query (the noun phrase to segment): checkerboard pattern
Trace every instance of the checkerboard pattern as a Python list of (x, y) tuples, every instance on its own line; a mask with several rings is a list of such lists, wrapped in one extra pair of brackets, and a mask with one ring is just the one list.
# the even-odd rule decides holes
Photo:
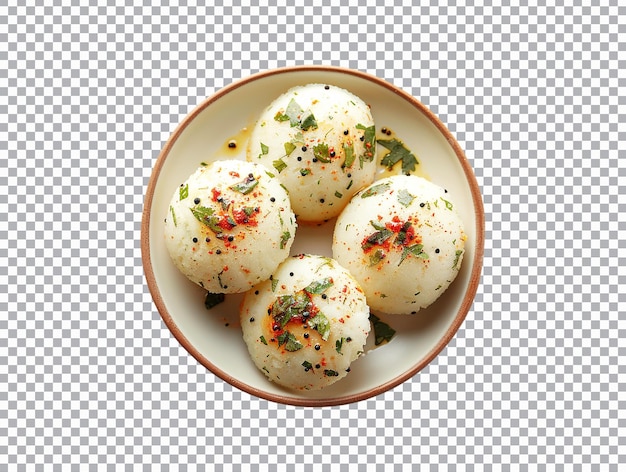
[[(308, 2), (309, 6), (288, 6), (272, 0), (260, 7), (214, 1), (212, 6), (168, 6), (155, 2), (17, 1), (0, 3), (0, 465), (8, 471), (91, 470), (293, 470), (349, 470), (407, 470), (420, 463), (427, 470), (601, 470), (616, 471), (626, 464), (626, 311), (626, 217), (626, 9), (615, 0), (565, 2), (567, 6), (502, 6), (390, 1)], [(340, 65), (368, 72), (398, 85), (428, 105), (454, 133), (470, 159), (483, 192), (487, 220), (484, 271), (474, 306), (454, 340), (427, 368), (407, 382), (375, 398), (340, 407), (313, 409), (276, 404), (246, 395), (217, 378), (189, 356), (163, 325), (144, 282), (139, 240), (144, 193), (156, 157), (174, 127), (200, 100), (235, 80), (261, 70), (306, 63)]]

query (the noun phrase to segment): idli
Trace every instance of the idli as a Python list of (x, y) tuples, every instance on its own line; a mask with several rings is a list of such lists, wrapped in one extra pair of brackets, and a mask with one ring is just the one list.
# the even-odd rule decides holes
[(321, 222), (337, 216), (355, 192), (373, 182), (376, 173), (375, 150), (376, 143), (374, 122), (369, 106), (361, 99), (352, 93), (338, 86), (319, 84), (308, 84), (294, 87), (275, 99), (262, 113), (252, 130), (246, 155), (249, 161), (262, 163), (277, 175), (289, 192), (292, 207), (299, 221), (306, 222)]
[(381, 179), (356, 194), (337, 219), (333, 235), (332, 252), (334, 259), (351, 272), (361, 286), (371, 310), (392, 314), (411, 314), (430, 305), (444, 292), (457, 276), (462, 263), (466, 237), (462, 220), (446, 190), (423, 178), (413, 175), (397, 175)]
[(244, 340), (254, 363), (269, 379), (287, 388), (298, 390), (317, 390), (328, 386), (345, 377), (348, 373), (352, 362), (363, 353), (365, 343), (370, 330), (369, 311), (364, 294), (356, 281), (348, 271), (330, 258), (314, 255), (296, 255), (284, 261), (270, 279), (258, 285), (244, 295), (240, 312), (240, 318)]
[(287, 258), (296, 232), (296, 222), (287, 193), (277, 178), (262, 165), (238, 160), (222, 160), (199, 168), (173, 193), (164, 225), (165, 244), (173, 262), (185, 276), (208, 291), (215, 293), (236, 293), (245, 291), (271, 275), (282, 261)]

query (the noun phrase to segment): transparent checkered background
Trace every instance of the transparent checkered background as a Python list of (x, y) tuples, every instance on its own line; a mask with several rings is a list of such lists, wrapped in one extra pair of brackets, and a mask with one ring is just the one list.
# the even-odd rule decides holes
[[(399, 470), (421, 463), (425, 470), (533, 470), (565, 465), (565, 470), (617, 470), (626, 463), (626, 317), (625, 313), (626, 249), (626, 9), (616, 1), (564, 2), (573, 6), (449, 6), (442, 2), (371, 1), (368, 6), (328, 0), (304, 7), (230, 5), (169, 7), (151, 1), (0, 1), (0, 470), (197, 470), (214, 463), (221, 470), (290, 470), (289, 465), (304, 463), (302, 470), (360, 469)], [(144, 280), (139, 241), (144, 192), (160, 148), (178, 122), (205, 97), (233, 81), (260, 70), (301, 63), (342, 65), (374, 74), (400, 86), (432, 108), (457, 137), (472, 164), (484, 194), (487, 239), (482, 283), (473, 307), (455, 339), (434, 362), (408, 382), (378, 397), (348, 406), (314, 409), (279, 405), (246, 395), (215, 377), (186, 353), (165, 327), (152, 302)]]

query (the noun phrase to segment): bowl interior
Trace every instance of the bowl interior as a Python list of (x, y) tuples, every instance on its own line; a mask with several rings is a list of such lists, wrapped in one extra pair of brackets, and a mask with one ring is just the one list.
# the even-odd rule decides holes
[[(280, 69), (255, 75), (226, 87), (199, 105), (176, 129), (161, 152), (148, 185), (142, 225), (142, 248), (146, 278), (156, 305), (165, 323), (182, 345), (200, 362), (218, 376), (240, 389), (257, 396), (282, 403), (313, 406), (347, 403), (371, 397), (395, 386), (414, 375), (431, 361), (453, 337), (468, 312), (477, 289), (482, 264), (484, 215), (478, 185), (463, 152), (443, 124), (417, 100), (386, 82), (366, 74), (341, 68), (311, 66)], [(238, 312), (241, 295), (228, 295), (224, 303), (210, 310), (204, 308), (204, 291), (183, 277), (171, 262), (163, 241), (163, 224), (173, 192), (199, 165), (218, 159), (244, 159), (248, 133), (260, 113), (273, 99), (292, 86), (315, 82), (327, 83), (348, 89), (370, 105), (378, 130), (385, 126), (417, 156), (422, 174), (448, 190), (463, 219), (468, 237), (463, 264), (458, 277), (436, 303), (415, 315), (379, 316), (397, 331), (392, 342), (376, 347), (369, 340), (365, 354), (355, 362), (346, 378), (323, 390), (314, 392), (293, 392), (268, 381), (252, 362), (241, 335)], [(291, 252), (330, 255), (334, 220), (320, 226), (299, 226)], [(232, 139), (238, 145), (233, 149), (226, 145)]]

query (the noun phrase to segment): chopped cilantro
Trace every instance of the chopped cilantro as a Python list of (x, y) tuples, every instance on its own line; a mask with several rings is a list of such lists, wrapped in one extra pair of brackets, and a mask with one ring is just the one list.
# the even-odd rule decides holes
[(369, 318), (372, 324), (374, 330), (375, 340), (375, 345), (379, 345), (385, 342), (389, 342), (397, 332), (386, 323), (382, 321), (375, 315), (370, 313)]
[(320, 334), (323, 340), (326, 341), (330, 334), (330, 324), (326, 316), (320, 312), (307, 322), (310, 327), (317, 330)]
[(278, 280), (272, 277), (270, 278), (271, 282), (271, 290), (274, 292), (278, 284)]
[(274, 120), (280, 122), (289, 121), (292, 128), (298, 126), (303, 130), (307, 130), (311, 128), (316, 129), (318, 126), (317, 122), (313, 114), (308, 111), (308, 115), (292, 97), (284, 113), (279, 112), (274, 116)]
[(381, 164), (386, 166), (389, 170), (398, 162), (402, 161), (402, 171), (404, 174), (408, 174), (414, 170), (418, 162), (415, 156), (406, 148), (402, 142), (394, 138), (390, 140), (378, 140), (378, 143), (390, 151), (381, 159)]
[(214, 211), (213, 208), (206, 207), (202, 206), (197, 206), (190, 209), (196, 219), (200, 222), (207, 226), (216, 233), (221, 233), (222, 229), (219, 225), (219, 218), (213, 215)]
[(452, 269), (460, 269), (460, 267), (458, 265), (460, 258), (464, 251), (462, 250), (457, 250), (455, 253), (455, 257)]
[(343, 344), (346, 338), (342, 337), (338, 340), (336, 340), (335, 344), (336, 352), (342, 355), (344, 354), (341, 351)]
[(448, 210), (452, 210), (453, 208), (453, 204), (449, 201), (445, 200), (442, 196), (441, 199), (445, 204)]
[(267, 155), (269, 152), (269, 147), (263, 143), (260, 143), (261, 149), (261, 154), (263, 155)]
[(380, 183), (382, 184), (378, 184), (374, 185), (367, 190), (361, 194), (361, 198), (366, 198), (381, 194), (385, 192), (390, 189), (390, 184), (386, 183)]
[(285, 142), (284, 144), (284, 148), (287, 156), (288, 156), (296, 149), (296, 145), (291, 142)]
[(259, 339), (264, 345), (268, 345), (268, 344), (264, 336), (262, 334), (259, 338)]
[(301, 365), (304, 367), (307, 372), (313, 369), (313, 365), (308, 361), (305, 360)]
[(374, 221), (369, 222), (378, 230), (370, 235), (365, 240), (362, 244), (362, 249), (365, 251), (375, 246), (381, 245), (395, 234), (391, 230), (376, 224)]
[(205, 307), (207, 310), (212, 308), (218, 305), (224, 301), (226, 296), (222, 293), (215, 293), (207, 292), (205, 299)]
[(345, 160), (342, 166), (343, 168), (347, 168), (351, 167), (354, 162), (355, 158), (354, 150), (354, 146), (350, 143), (351, 144), (344, 144), (343, 147), (345, 156)]
[(311, 294), (321, 294), (333, 285), (333, 279), (329, 277), (313, 282), (303, 289), (305, 291)]
[(300, 169), (300, 172), (301, 176), (305, 176), (310, 174), (312, 170), (303, 168), (304, 169)]
[(407, 189), (402, 189), (398, 191), (397, 196), (398, 202), (404, 206), (405, 207), (409, 207), (412, 202), (415, 198), (415, 196), (409, 193)]
[(237, 183), (230, 186), (230, 190), (231, 189), (240, 193), (246, 195), (252, 191), (259, 183), (257, 179), (251, 174), (242, 181)]
[(291, 235), (289, 231), (285, 231), (281, 234), (280, 245), (280, 249), (284, 249), (287, 243), (291, 237)]
[(330, 161), (329, 153), (329, 149), (328, 145), (324, 143), (321, 143), (314, 146), (313, 145), (313, 149), (314, 157), (316, 158), (321, 162), (325, 163), (329, 163)]
[(385, 258), (385, 253), (382, 249), (378, 249), (373, 253), (369, 256), (370, 266), (374, 266), (376, 265)]
[(296, 351), (302, 348), (303, 344), (291, 333), (287, 331), (285, 331), (277, 337), (279, 346), (285, 345), (285, 350), (292, 352)]
[(375, 127), (374, 125), (367, 127), (361, 124), (357, 124), (356, 128), (364, 131), (363, 140), (365, 144), (365, 150), (364, 154), (360, 156), (360, 161), (361, 169), (363, 166), (363, 162), (366, 161), (371, 162), (374, 158), (374, 154), (376, 142), (375, 131)]
[(336, 371), (328, 369), (324, 370), (324, 375), (330, 377), (334, 377), (339, 375)]
[(180, 187), (179, 192), (179, 200), (181, 200), (181, 201), (187, 198), (189, 194), (189, 188), (188, 184), (184, 184), (186, 185)]
[(334, 197), (341, 198), (343, 197), (343, 194), (337, 191), (335, 191), (334, 195), (336, 196)]
[(278, 159), (273, 161), (273, 166), (279, 173), (283, 171), (287, 166), (287, 165), (282, 159)]
[(175, 227), (177, 226), (177, 220), (175, 212), (173, 207), (170, 204), (169, 209), (172, 216), (172, 220)]
[(423, 251), (423, 244), (415, 244), (415, 245), (404, 247), (402, 253), (398, 266), (404, 261), (409, 254), (411, 254), (422, 259), (429, 259), (428, 254)]
[(313, 114), (311, 113), (300, 123), (300, 128), (305, 131), (311, 128), (315, 129), (319, 128), (316, 120)]

